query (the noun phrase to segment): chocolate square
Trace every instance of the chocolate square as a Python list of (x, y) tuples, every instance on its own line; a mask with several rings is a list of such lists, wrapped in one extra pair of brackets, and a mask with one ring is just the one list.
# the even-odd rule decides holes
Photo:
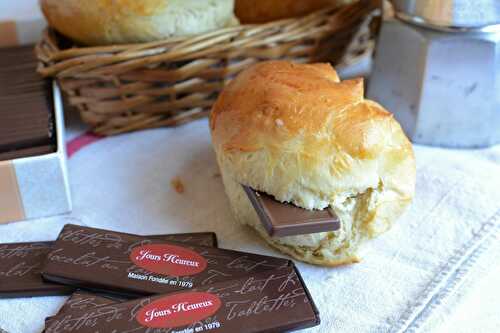
[(280, 237), (331, 231), (339, 230), (341, 225), (339, 219), (333, 211), (329, 209), (319, 210), (307, 210), (288, 203), (282, 203), (276, 200), (271, 196), (262, 192), (258, 192), (247, 186), (243, 186), (246, 193), (258, 215), (265, 229), (271, 237)]

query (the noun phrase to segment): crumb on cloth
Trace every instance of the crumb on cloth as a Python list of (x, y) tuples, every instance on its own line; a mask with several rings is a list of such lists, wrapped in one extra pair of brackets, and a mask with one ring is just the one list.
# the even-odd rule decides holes
[(180, 194), (184, 193), (185, 189), (185, 188), (183, 183), (179, 177), (176, 177), (171, 180), (171, 185), (174, 190), (179, 194)]

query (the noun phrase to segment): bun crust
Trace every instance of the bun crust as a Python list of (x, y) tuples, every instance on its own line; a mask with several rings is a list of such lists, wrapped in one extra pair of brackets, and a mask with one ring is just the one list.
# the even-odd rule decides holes
[(169, 37), (196, 34), (232, 25), (237, 24), (234, 14), (234, 0), (84, 0), (40, 0), (40, 5), (49, 25), (68, 37), (80, 43), (88, 45), (101, 45), (146, 42), (164, 39)]
[[(415, 185), (415, 160), (411, 144), (391, 114), (376, 103), (363, 98), (363, 80), (341, 81), (332, 67), (326, 64), (302, 65), (281, 61), (258, 64), (244, 71), (223, 90), (213, 108), (210, 121), (212, 139), (228, 196), (237, 219), (256, 228), (269, 243), (296, 258), (312, 263), (332, 266), (358, 261), (357, 250), (359, 244), (389, 229), (393, 221), (398, 218), (413, 198)], [(341, 219), (341, 231), (279, 238), (270, 238), (261, 227), (259, 220), (240, 184), (246, 185), (271, 195), (281, 202), (289, 202), (306, 209), (322, 209), (331, 207)]]
[(236, 0), (235, 7), (236, 16), (239, 18), (242, 23), (263, 23), (272, 21), (282, 19), (306, 15), (310, 13), (325, 7), (331, 5), (341, 2), (340, 0)]

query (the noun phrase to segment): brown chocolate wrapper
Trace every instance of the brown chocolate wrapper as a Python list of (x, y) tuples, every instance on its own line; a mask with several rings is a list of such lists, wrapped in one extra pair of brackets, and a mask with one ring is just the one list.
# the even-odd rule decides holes
[(100, 297), (94, 298), (99, 303), (92, 307), (85, 306), (85, 309), (68, 309), (47, 320), (46, 333), (78, 332), (83, 333), (108, 332), (123, 332), (146, 333), (150, 332), (191, 333), (199, 332), (242, 333), (285, 332), (317, 326), (320, 322), (319, 313), (302, 279), (293, 265), (285, 269), (273, 270), (250, 274), (240, 279), (218, 283), (188, 291), (173, 293), (119, 303), (113, 303)]
[(242, 252), (171, 242), (145, 237), (125, 238), (116, 232), (67, 224), (63, 229), (53, 247), (42, 270), (43, 277), (48, 281), (94, 291), (113, 294), (125, 297), (138, 297), (195, 288), (214, 283), (236, 279), (246, 275), (272, 269), (283, 269), (292, 265), (290, 260)]
[[(0, 298), (27, 297), (41, 296), (64, 295), (72, 293), (75, 289), (75, 287), (47, 282), (42, 279), (40, 271), (43, 264), (48, 254), (52, 249), (54, 242), (34, 242), (32, 243), (20, 243), (0, 244)], [(217, 240), (214, 233), (208, 232), (206, 233), (175, 234), (147, 236), (148, 237), (170, 241), (174, 240), (178, 242), (185, 243), (201, 244), (207, 246), (217, 246)], [(125, 239), (132, 240), (136, 237), (142, 237), (123, 233), (115, 233)]]
[[(110, 305), (127, 301), (126, 299), (102, 294), (95, 294), (83, 291), (78, 290), (71, 294), (70, 296), (59, 310), (55, 316), (50, 316), (45, 319), (46, 326), (53, 319), (58, 316), (76, 311), (80, 311), (89, 309), (93, 309), (98, 307)], [(45, 328), (42, 333), (46, 332)]]

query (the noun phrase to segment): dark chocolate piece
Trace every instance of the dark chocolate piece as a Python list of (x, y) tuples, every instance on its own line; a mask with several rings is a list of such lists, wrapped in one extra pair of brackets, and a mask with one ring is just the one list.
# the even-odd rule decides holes
[(308, 210), (286, 203), (279, 202), (269, 195), (264, 193), (255, 191), (251, 187), (243, 186), (244, 189), (254, 208), (258, 214), (262, 224), (267, 232), (272, 237), (281, 237), (331, 231), (336, 231), (340, 229), (340, 221), (334, 212), (329, 209), (319, 210)]
[(127, 239), (115, 232), (73, 225), (66, 225), (60, 234), (42, 270), (42, 275), (46, 280), (84, 289), (121, 295), (125, 297), (137, 297), (194, 288), (217, 282), (235, 279), (254, 272), (287, 267), (292, 264), (289, 260), (241, 252), (170, 242), (144, 237), (132, 237)]
[[(52, 249), (53, 242), (37, 242), (33, 243), (22, 243), (0, 244), (0, 298), (25, 297), (60, 295), (66, 295), (73, 292), (74, 288), (69, 286), (47, 282), (42, 279), (40, 272), (42, 266), (46, 259), (47, 255)], [(193, 242), (196, 244), (204, 244), (207, 246), (217, 246), (216, 238), (214, 233), (194, 233), (192, 234), (182, 234), (160, 235), (148, 236), (156, 239), (175, 240), (179, 242)], [(133, 235), (122, 233), (116, 233), (126, 239), (132, 240), (136, 239)]]
[(78, 332), (83, 333), (108, 332), (132, 332), (136, 333), (159, 332), (176, 332), (189, 333), (213, 331), (219, 333), (253, 333), (286, 332), (318, 326), (320, 322), (319, 314), (307, 289), (295, 267), (291, 266), (284, 269), (253, 273), (239, 279), (214, 284), (192, 290), (108, 305), (61, 313), (47, 321), (46, 333)]
[(50, 80), (45, 80), (36, 72), (37, 60), (32, 46), (24, 46), (2, 49), (0, 51), (0, 160), (5, 160), (23, 157), (34, 152), (33, 148), (44, 147), (43, 154), (48, 148), (51, 153), (56, 150), (56, 142), (54, 126), (54, 117), (52, 89)]

